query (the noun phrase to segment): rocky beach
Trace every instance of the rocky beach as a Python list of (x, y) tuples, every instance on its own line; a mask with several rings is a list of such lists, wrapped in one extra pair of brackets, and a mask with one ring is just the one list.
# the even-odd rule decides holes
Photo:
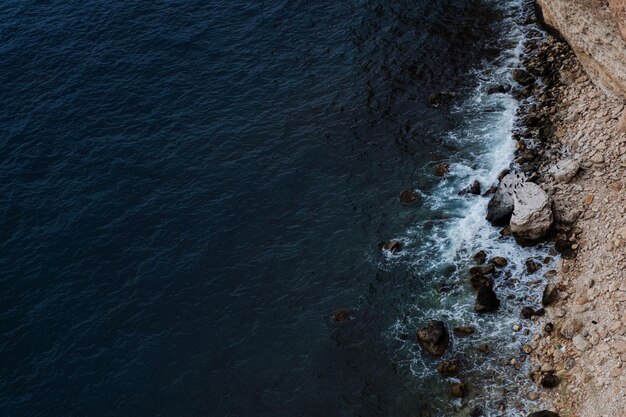
[[(546, 271), (542, 304), (522, 309), (519, 329), (530, 321), (534, 322), (532, 342), (522, 346), (522, 351), (531, 357), (527, 375), (539, 388), (525, 394), (537, 406), (537, 416), (585, 417), (626, 416), (626, 224), (626, 125), (624, 69), (626, 65), (626, 35), (623, 18), (626, 7), (624, 2), (614, 1), (604, 5), (599, 2), (562, 2), (545, 0), (538, 3), (539, 30), (526, 41), (521, 68), (514, 70), (513, 77), (518, 84), (513, 93), (521, 102), (513, 137), (516, 141), (516, 158), (508, 173), (504, 173), (489, 205), (488, 218), (494, 225), (505, 225), (502, 234), (512, 234), (523, 247), (547, 240), (551, 247), (546, 263), (553, 257), (559, 259), (554, 268)], [(527, 267), (534, 269), (533, 261), (529, 259)]]

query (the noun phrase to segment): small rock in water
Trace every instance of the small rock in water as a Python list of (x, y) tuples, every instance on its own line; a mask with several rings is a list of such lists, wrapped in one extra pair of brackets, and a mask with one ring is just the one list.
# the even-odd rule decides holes
[(524, 319), (531, 319), (535, 314), (535, 310), (531, 307), (523, 307), (521, 310), (520, 316)]
[(443, 361), (438, 364), (437, 369), (439, 373), (445, 376), (454, 376), (458, 374), (459, 372), (459, 367), (456, 361)]
[(399, 197), (400, 203), (405, 206), (415, 206), (421, 204), (421, 199), (419, 195), (415, 189), (408, 188), (400, 192)]
[(510, 90), (510, 87), (499, 84), (495, 85), (491, 85), (487, 90), (487, 94), (489, 95), (496, 94), (503, 94)]
[(454, 396), (458, 398), (462, 398), (465, 397), (466, 393), (466, 387), (464, 383), (454, 383), (450, 388), (450, 393)]
[(484, 264), (486, 260), (487, 255), (485, 251), (483, 249), (475, 254), (473, 258), (476, 263), (479, 264)]
[(449, 164), (447, 163), (442, 163), (435, 166), (435, 171), (434, 171), (436, 176), (441, 177), (445, 175), (449, 172)]
[(472, 275), (480, 275), (482, 276), (491, 274), (495, 272), (495, 266), (493, 265), (487, 265), (483, 266), (475, 266), (471, 268), (470, 267), (469, 273)]
[(459, 336), (467, 336), (472, 334), (475, 332), (475, 328), (472, 326), (457, 326), (459, 327), (454, 327), (453, 330), (454, 334), (455, 334)]
[(521, 326), (517, 324), (516, 324), (514, 325), (513, 326), (513, 331), (517, 332), (521, 330)]
[(424, 327), (418, 330), (416, 334), (418, 342), (424, 351), (430, 355), (436, 357), (441, 357), (445, 352), (449, 345), (450, 341), (448, 330), (442, 321), (432, 320)]
[(526, 354), (530, 354), (533, 350), (532, 346), (528, 344), (526, 344), (522, 346), (522, 352), (524, 352)]
[(500, 302), (492, 288), (488, 286), (482, 286), (478, 291), (475, 303), (474, 310), (479, 313), (490, 312), (496, 311), (499, 308)]
[(438, 107), (442, 105), (448, 104), (454, 101), (456, 97), (455, 93), (449, 92), (440, 92), (436, 93), (432, 93), (429, 97), (429, 104), (434, 107)]
[(465, 188), (458, 193), (460, 195), (472, 194), (473, 195), (480, 195), (481, 189), (481, 185), (476, 179), (471, 185)]
[(492, 353), (491, 352), (491, 350), (488, 344), (482, 344), (480, 345), (479, 345), (478, 349), (481, 353), (486, 354)]
[(544, 411), (535, 412), (528, 415), (528, 417), (558, 417), (560, 416), (556, 413), (551, 411), (543, 410)]
[(532, 274), (536, 272), (540, 269), (541, 269), (541, 264), (537, 262), (536, 263), (533, 259), (529, 258), (530, 259), (527, 259), (525, 263), (526, 269), (528, 274)]
[(551, 389), (557, 387), (559, 384), (559, 379), (556, 375), (552, 374), (546, 374), (541, 380), (540, 385), (545, 388)]
[(547, 334), (551, 334), (552, 333), (554, 329), (554, 325), (550, 322), (548, 323), (546, 323), (545, 327), (544, 325), (544, 330)]
[(501, 268), (507, 266), (508, 262), (508, 261), (506, 258), (502, 257), (494, 257), (489, 260), (489, 263)]
[(383, 250), (393, 253), (397, 253), (397, 252), (401, 251), (403, 246), (401, 241), (393, 239), (383, 244)]
[(331, 317), (331, 322), (334, 323), (340, 323), (351, 319), (352, 317), (352, 311), (348, 309), (341, 309), (334, 312), (333, 313)]
[(482, 414), (482, 407), (479, 405), (475, 405), (470, 411), (470, 417), (480, 417)]

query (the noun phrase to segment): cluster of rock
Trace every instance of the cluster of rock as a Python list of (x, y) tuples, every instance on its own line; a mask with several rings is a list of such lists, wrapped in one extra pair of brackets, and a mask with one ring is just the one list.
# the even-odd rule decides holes
[[(565, 43), (549, 37), (546, 41), (527, 46), (527, 73), (543, 73), (542, 66), (550, 68), (540, 82), (521, 94), (534, 99), (523, 102), (520, 118), (526, 121), (515, 136), (518, 141), (518, 159), (523, 171), (544, 190), (550, 200), (554, 224), (548, 237), (561, 257), (555, 274), (545, 274), (549, 282), (543, 293), (544, 315), (536, 315), (529, 309), (522, 310), (522, 318), (534, 323), (539, 330), (529, 345), (521, 347), (534, 363), (529, 376), (541, 387), (547, 389), (540, 394), (530, 392), (529, 399), (547, 397), (567, 415), (592, 417), (608, 415), (626, 415), (626, 314), (626, 204), (626, 113), (623, 99), (608, 96), (591, 81)], [(562, 396), (555, 386), (567, 386), (567, 395)], [(527, 148), (532, 148), (532, 154), (524, 155)]]

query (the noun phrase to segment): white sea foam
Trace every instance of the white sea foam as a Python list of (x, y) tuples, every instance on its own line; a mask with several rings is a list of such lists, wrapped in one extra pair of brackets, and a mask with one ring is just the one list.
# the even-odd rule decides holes
[[(416, 327), (431, 319), (441, 319), (451, 327), (461, 325), (473, 325), (477, 328), (476, 336), (467, 338), (453, 338), (453, 348), (444, 356), (450, 358), (461, 351), (467, 354), (482, 342), (493, 346), (494, 354), (486, 357), (480, 368), (469, 371), (469, 377), (481, 379), (480, 393), (469, 404), (481, 404), (486, 417), (501, 415), (499, 409), (505, 401), (511, 416), (527, 412), (534, 406), (522, 398), (522, 393), (534, 388), (526, 376), (528, 364), (518, 370), (504, 363), (513, 358), (523, 358), (519, 348), (530, 340), (530, 334), (512, 331), (513, 324), (520, 324), (519, 311), (525, 305), (538, 306), (543, 285), (536, 282), (555, 261), (549, 262), (537, 273), (530, 275), (525, 272), (525, 262), (528, 258), (545, 259), (547, 251), (545, 246), (521, 249), (512, 238), (502, 239), (498, 229), (490, 225), (485, 218), (488, 197), (458, 196), (458, 191), (477, 179), (484, 188), (497, 184), (498, 175), (510, 166), (514, 155), (515, 145), (512, 134), (518, 103), (510, 94), (486, 94), (487, 85), (494, 83), (511, 84), (510, 70), (518, 65), (525, 34), (519, 23), (522, 13), (520, 1), (507, 1), (498, 5), (508, 9), (510, 17), (503, 23), (508, 29), (508, 43), (514, 43), (514, 47), (503, 52), (496, 66), (486, 66), (481, 73), (474, 74), (479, 81), (473, 94), (463, 103), (456, 108), (466, 122), (461, 128), (448, 134), (448, 141), (465, 150), (464, 156), (450, 165), (450, 173), (427, 199), (427, 203), (432, 210), (450, 210), (450, 220), (427, 225), (421, 224), (407, 231), (402, 239), (410, 248), (394, 258), (410, 262), (417, 279), (423, 281), (424, 289), (415, 295), (416, 301), (412, 303), (406, 317), (399, 318), (390, 331), (394, 336), (401, 332), (412, 333)], [(495, 279), (494, 289), (501, 300), (500, 310), (495, 314), (479, 315), (473, 312), (474, 294), (468, 284), (467, 269), (471, 264), (472, 255), (479, 250), (485, 250), (489, 256), (504, 256), (509, 262), (504, 273)], [(431, 359), (425, 358), (412, 342), (405, 343), (403, 352), (409, 359), (404, 361), (416, 377), (416, 381), (440, 381)], [(452, 288), (449, 293), (436, 291), (439, 284), (449, 284)]]

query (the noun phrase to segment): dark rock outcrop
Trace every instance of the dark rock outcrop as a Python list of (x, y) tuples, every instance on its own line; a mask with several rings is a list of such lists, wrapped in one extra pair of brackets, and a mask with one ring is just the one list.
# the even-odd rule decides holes
[(474, 310), (479, 313), (490, 312), (496, 311), (499, 307), (500, 301), (494, 291), (490, 286), (482, 286), (478, 291), (475, 303)]
[(400, 192), (399, 197), (400, 203), (405, 206), (418, 206), (421, 202), (421, 198), (415, 189), (410, 188), (404, 190)]
[(440, 357), (444, 354), (450, 343), (449, 333), (446, 326), (442, 321), (432, 320), (424, 327), (418, 330), (416, 334), (418, 343), (425, 352), (434, 357)]
[(535, 412), (528, 415), (528, 417), (559, 417), (559, 414), (556, 413), (551, 411), (543, 410), (544, 411)]

